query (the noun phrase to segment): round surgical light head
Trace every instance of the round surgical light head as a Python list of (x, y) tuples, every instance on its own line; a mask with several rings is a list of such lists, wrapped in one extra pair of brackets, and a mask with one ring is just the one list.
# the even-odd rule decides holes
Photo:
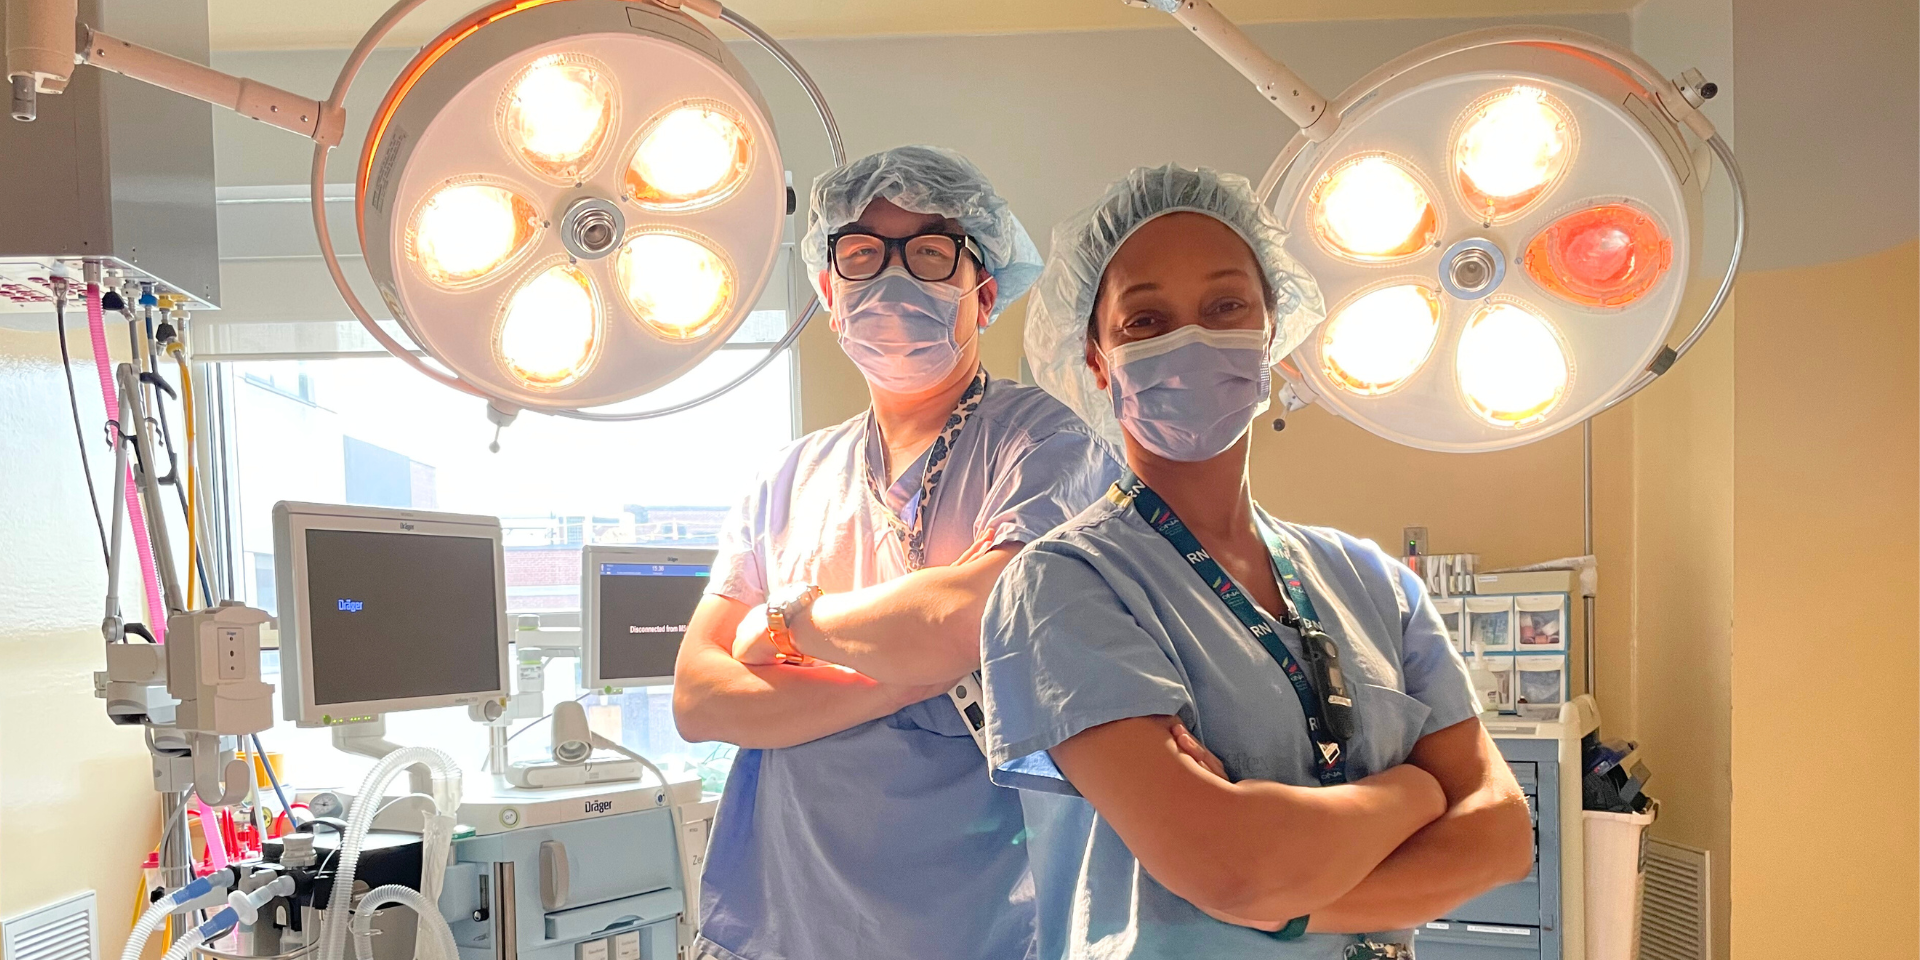
[(1638, 388), (1674, 354), (1668, 343), (1697, 253), (1705, 163), (1661, 98), (1679, 94), (1633, 54), (1592, 36), (1542, 28), (1500, 28), (1466, 34), (1416, 50), (1370, 74), (1328, 105), (1333, 132), (1316, 142), (1303, 133), (1281, 153), (1267, 179), (1268, 200), (1290, 233), (1314, 239), (1290, 245), (1334, 308), (1320, 334), (1305, 341), (1281, 367), (1297, 393), (1390, 440), (1426, 449), (1467, 453), (1516, 447), (1577, 424)]
[(725, 342), (756, 303), (776, 262), (786, 209), (785, 172), (766, 108), (750, 76), (712, 32), (691, 17), (655, 4), (588, 0), (507, 0), (477, 10), (426, 45), (401, 74), (371, 122), (358, 181), (359, 234), (377, 289), (405, 331), (427, 354), (501, 405), (568, 412), (627, 400), (676, 379)]

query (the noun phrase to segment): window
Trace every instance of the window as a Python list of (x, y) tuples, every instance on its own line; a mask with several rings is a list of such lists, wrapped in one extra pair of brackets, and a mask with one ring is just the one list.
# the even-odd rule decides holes
[[(714, 544), (724, 516), (774, 451), (795, 436), (791, 358), (781, 358), (729, 394), (691, 410), (652, 420), (623, 423), (594, 423), (524, 412), (499, 435), (500, 453), (488, 451), (495, 434), (480, 400), (435, 384), (392, 357), (222, 362), (218, 375), (224, 389), (226, 489), (234, 514), (229, 556), (239, 559), (243, 599), (270, 611), (276, 609), (271, 512), (279, 500), (403, 507), (498, 516), (505, 531), (509, 615), (536, 614), (546, 626), (578, 625), (580, 549), (586, 543)], [(731, 748), (686, 744), (674, 731), (670, 687), (583, 696), (593, 728), (672, 770), (694, 770), (716, 791), (731, 759)], [(430, 744), (450, 751), (471, 780), (480, 778), (488, 733), (458, 708), (389, 715), (387, 739), (404, 744)], [(303, 786), (356, 786), (371, 762), (332, 750), (327, 730), (298, 730), (283, 721), (266, 747), (285, 754), (288, 777)], [(662, 405), (693, 397), (737, 376), (764, 354), (728, 348), (643, 402)], [(576, 658), (548, 662), (544, 706), (582, 695)], [(543, 723), (511, 743), (515, 760), (543, 758), (549, 740)], [(267, 655), (268, 682), (279, 682), (277, 654)]]
[(265, 552), (251, 552), (246, 555), (250, 558), (252, 597), (253, 605), (273, 616), (278, 616), (277, 599), (277, 585), (273, 555), (270, 550)]

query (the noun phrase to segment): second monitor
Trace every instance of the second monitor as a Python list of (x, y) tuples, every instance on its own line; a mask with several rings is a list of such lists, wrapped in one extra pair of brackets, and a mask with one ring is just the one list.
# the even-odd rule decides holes
[(589, 688), (646, 686), (671, 684), (677, 654), (692, 616), (708, 584), (716, 550), (709, 548), (589, 546), (584, 548), (581, 590), (586, 683)]

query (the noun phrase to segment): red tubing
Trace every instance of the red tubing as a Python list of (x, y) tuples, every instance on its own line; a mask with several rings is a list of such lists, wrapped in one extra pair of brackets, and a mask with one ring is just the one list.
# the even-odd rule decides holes
[[(149, 629), (157, 642), (165, 643), (166, 616), (152, 548), (133, 473), (133, 463), (129, 460), (122, 482), (122, 491), (142, 570)], [(104, 403), (108, 418), (118, 420), (120, 409), (107, 347), (99, 284), (89, 282), (86, 286), (86, 305), (94, 358)]]

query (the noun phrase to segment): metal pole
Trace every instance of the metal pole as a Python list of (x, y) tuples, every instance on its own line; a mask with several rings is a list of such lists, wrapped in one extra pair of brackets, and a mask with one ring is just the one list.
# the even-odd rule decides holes
[[(127, 439), (116, 429), (114, 435), (115, 460), (112, 477), (113, 493), (109, 498), (113, 505), (113, 511), (103, 626), (103, 635), (108, 643), (124, 641), (124, 622), (119, 601), (120, 573), (122, 564), (123, 530), (127, 522), (124, 489), (128, 467)], [(119, 399), (119, 408), (115, 414), (118, 423), (126, 423), (133, 414), (124, 393)]]
[[(156, 564), (162, 584), (166, 610), (169, 616), (187, 611), (174, 562), (155, 469), (156, 462), (149, 432), (146, 428), (146, 412), (141, 401), (142, 384), (133, 363), (122, 363), (116, 370), (121, 396), (130, 399), (135, 427), (132, 436), (141, 466), (137, 473), (150, 522), (148, 527)], [(123, 420), (123, 432), (127, 425)]]
[[(176, 890), (192, 880), (191, 862), (189, 857), (190, 841), (184, 821), (186, 806), (183, 794), (168, 790), (161, 794), (162, 813), (161, 818), (163, 839), (159, 853), (161, 868), (161, 883), (167, 890)], [(186, 934), (185, 924), (175, 923), (173, 931), (173, 941)], [(156, 753), (155, 762), (162, 762)]]
[[(1594, 554), (1593, 463), (1593, 430), (1591, 417), (1582, 423), (1583, 481), (1583, 554), (1590, 557)], [(1595, 691), (1595, 662), (1594, 637), (1595, 597), (1583, 590), (1583, 640), (1585, 667), (1584, 692), (1590, 695)]]

